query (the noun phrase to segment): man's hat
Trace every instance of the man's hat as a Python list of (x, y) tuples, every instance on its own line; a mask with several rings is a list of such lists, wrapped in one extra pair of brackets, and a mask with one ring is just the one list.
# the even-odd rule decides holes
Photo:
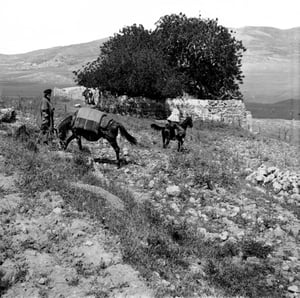
[(52, 89), (46, 89), (45, 91), (44, 89), (44, 94), (47, 95), (52, 93)]

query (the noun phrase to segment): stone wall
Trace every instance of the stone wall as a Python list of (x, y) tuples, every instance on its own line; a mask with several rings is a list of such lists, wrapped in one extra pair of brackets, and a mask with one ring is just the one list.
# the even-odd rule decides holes
[(62, 97), (64, 97), (68, 99), (79, 100), (83, 100), (84, 102), (84, 97), (82, 94), (85, 89), (85, 87), (79, 86), (75, 86), (77, 87), (72, 87), (60, 88), (54, 87), (53, 92), (53, 96)]
[[(152, 100), (141, 97), (132, 98), (124, 95), (123, 96), (115, 97), (111, 95), (106, 95), (99, 99), (98, 106), (104, 111), (110, 113), (118, 113), (122, 115), (131, 115), (137, 117), (146, 118), (165, 119), (169, 116), (174, 105), (180, 105), (184, 117), (190, 114), (195, 119), (218, 121), (242, 127), (251, 131), (252, 131), (252, 116), (250, 112), (246, 110), (244, 102), (240, 100), (218, 100), (196, 99), (185, 97), (173, 99), (169, 99), (165, 101)], [(80, 99), (84, 100), (82, 93), (85, 87), (73, 87), (61, 89), (55, 88), (54, 95), (64, 96), (75, 99)]]
[(101, 110), (110, 113), (117, 113), (123, 115), (130, 115), (136, 117), (143, 118), (166, 119), (170, 112), (167, 107), (165, 102), (153, 100), (142, 97), (136, 97), (134, 98), (126, 96), (112, 97), (114, 96), (106, 96), (99, 99), (99, 106)]
[(189, 115), (196, 119), (218, 121), (242, 127), (252, 132), (252, 116), (250, 112), (246, 110), (244, 102), (240, 100), (211, 100), (183, 98), (169, 99), (164, 102), (146, 99), (142, 97), (134, 98), (130, 98), (126, 96), (121, 96), (119, 97), (106, 97), (101, 99), (99, 103), (101, 109), (107, 112), (114, 113), (118, 113), (123, 115), (127, 114), (138, 117), (146, 117), (160, 119), (166, 119), (171, 112), (173, 105), (179, 105), (185, 118), (188, 114)]
[(175, 104), (180, 106), (184, 116), (189, 115), (196, 119), (218, 121), (242, 127), (251, 131), (252, 131), (252, 116), (249, 110), (247, 112), (244, 102), (240, 100), (212, 100), (202, 99), (181, 98), (169, 99), (166, 102), (170, 110)]

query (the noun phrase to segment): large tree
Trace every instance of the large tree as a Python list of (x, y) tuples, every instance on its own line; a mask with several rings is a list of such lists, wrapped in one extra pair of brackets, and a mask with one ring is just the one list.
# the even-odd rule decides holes
[(158, 98), (175, 97), (184, 91), (199, 98), (225, 98), (229, 95), (240, 96), (239, 85), (243, 78), (241, 67), (242, 54), (245, 50), (241, 41), (236, 40), (228, 29), (218, 24), (217, 20), (194, 18), (188, 18), (183, 14), (177, 15), (173, 14), (162, 17), (156, 24), (156, 28), (153, 32), (145, 29), (142, 25), (126, 27), (107, 41), (101, 48), (101, 53), (98, 59), (86, 65), (80, 70), (74, 73), (76, 82), (87, 87), (97, 87), (118, 94), (126, 94), (132, 96), (144, 96), (152, 98)]
[(80, 70), (74, 72), (76, 82), (87, 87), (97, 87), (103, 90), (107, 90), (115, 94), (126, 94), (132, 96), (143, 96), (151, 98), (162, 98), (170, 96), (177, 96), (181, 90), (181, 86), (177, 86), (176, 81), (176, 77), (159, 50), (155, 46), (152, 34), (141, 25), (134, 25), (132, 26), (123, 28), (120, 32), (103, 44), (100, 57), (95, 61), (86, 65)]
[(183, 73), (185, 90), (189, 93), (201, 97), (221, 97), (230, 94), (240, 95), (239, 90), (239, 84), (242, 83), (243, 77), (241, 69), (241, 63), (242, 55), (245, 50), (241, 41), (236, 40), (228, 29), (218, 24), (218, 20), (214, 20), (197, 18), (187, 18), (184, 14), (174, 15), (163, 16), (156, 24), (156, 29), (153, 33), (157, 42), (155, 43), (162, 51), (169, 64), (173, 66), (177, 72)]

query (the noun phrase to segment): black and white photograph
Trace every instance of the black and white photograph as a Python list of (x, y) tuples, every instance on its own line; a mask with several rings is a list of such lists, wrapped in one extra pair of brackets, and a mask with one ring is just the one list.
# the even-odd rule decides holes
[(0, 0), (0, 297), (7, 298), (300, 298), (300, 0), (126, 0)]

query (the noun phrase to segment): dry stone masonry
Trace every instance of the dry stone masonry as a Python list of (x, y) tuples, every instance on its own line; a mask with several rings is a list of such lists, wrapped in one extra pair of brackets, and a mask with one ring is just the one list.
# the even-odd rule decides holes
[(271, 186), (271, 187), (275, 193), (280, 195), (287, 196), (291, 195), (295, 199), (300, 203), (300, 174), (289, 170), (285, 171), (281, 171), (276, 167), (273, 166), (269, 167), (263, 164), (254, 172), (247, 176), (246, 180), (250, 181), (250, 182), (264, 186)]
[(170, 109), (175, 105), (179, 105), (185, 115), (191, 115), (195, 119), (207, 120), (218, 121), (223, 122), (228, 124), (232, 124), (252, 131), (252, 116), (249, 110), (247, 112), (244, 102), (240, 100), (214, 100), (202, 99), (180, 98), (170, 99), (166, 102)]
[(250, 112), (246, 110), (244, 102), (240, 100), (213, 100), (184, 98), (169, 99), (164, 102), (152, 100), (140, 97), (138, 98), (130, 98), (126, 96), (122, 96), (115, 98), (107, 98), (100, 100), (100, 108), (106, 112), (119, 113), (124, 115), (127, 114), (139, 117), (150, 117), (158, 119), (166, 119), (174, 105), (180, 105), (184, 117), (188, 115), (192, 116), (195, 119), (219, 121), (229, 124), (235, 125), (252, 131), (252, 116)]
[[(142, 97), (136, 97), (134, 98), (124, 95), (116, 97), (111, 95), (106, 95), (99, 99), (98, 104), (103, 111), (111, 113), (118, 113), (124, 115), (126, 114), (138, 117), (149, 117), (159, 119), (166, 119), (174, 105), (179, 105), (183, 112), (184, 116), (190, 115), (195, 119), (218, 121), (237, 126), (242, 127), (252, 132), (252, 116), (250, 112), (246, 110), (245, 103), (241, 100), (234, 99), (228, 100), (214, 100), (189, 98), (189, 96), (184, 95), (183, 97), (172, 99), (168, 99), (165, 101), (154, 100)], [(62, 89), (54, 88), (54, 95), (74, 99), (80, 99), (84, 100), (82, 93), (85, 88), (81, 86), (82, 87), (71, 87)]]

